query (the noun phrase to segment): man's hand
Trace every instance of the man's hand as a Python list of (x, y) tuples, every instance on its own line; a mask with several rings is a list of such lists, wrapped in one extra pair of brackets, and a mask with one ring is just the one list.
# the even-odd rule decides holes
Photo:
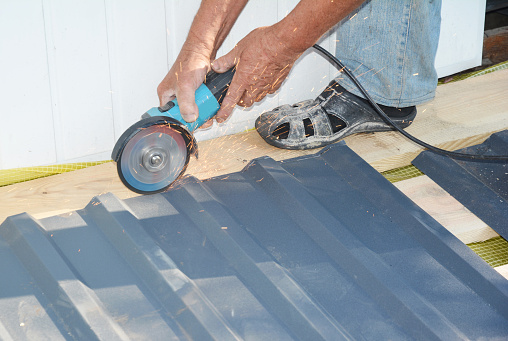
[(224, 72), (231, 68), (236, 66), (236, 71), (227, 94), (222, 103), (221, 108), (215, 117), (217, 122), (222, 123), (230, 116), (236, 104), (246, 107), (252, 106), (256, 102), (261, 101), (267, 94), (271, 94), (277, 91), (289, 73), (294, 63), (303, 52), (289, 49), (278, 36), (274, 26), (256, 28), (239, 42), (232, 51), (212, 62), (213, 70), (220, 73)]
[(178, 102), (183, 119), (188, 122), (194, 122), (198, 117), (198, 108), (195, 102), (195, 92), (200, 85), (204, 82), (206, 74), (210, 69), (210, 61), (208, 57), (200, 53), (184, 47), (170, 70), (157, 88), (160, 104), (161, 107), (174, 98), (178, 98)]
[(195, 91), (204, 82), (206, 74), (210, 69), (210, 61), (214, 59), (217, 51), (226, 37), (248, 0), (202, 0), (200, 7), (192, 23), (188, 36), (174, 64), (157, 89), (160, 105), (164, 105), (169, 101), (177, 97), (183, 119), (188, 122), (194, 122), (197, 118), (199, 113), (195, 100)]

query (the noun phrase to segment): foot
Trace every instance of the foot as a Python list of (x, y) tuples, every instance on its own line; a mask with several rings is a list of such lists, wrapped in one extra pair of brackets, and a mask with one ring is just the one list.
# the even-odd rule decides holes
[[(291, 105), (284, 105), (276, 108), (270, 112), (263, 113), (256, 121), (255, 126), (261, 137), (268, 143), (279, 148), (290, 149), (309, 149), (321, 147), (339, 141), (352, 134), (362, 132), (376, 132), (393, 130), (394, 128), (385, 123), (381, 117), (376, 113), (368, 101), (347, 91), (333, 80), (326, 89), (314, 100), (309, 100)], [(406, 128), (411, 124), (416, 115), (416, 107), (397, 108), (380, 105), (381, 109), (401, 128)]]

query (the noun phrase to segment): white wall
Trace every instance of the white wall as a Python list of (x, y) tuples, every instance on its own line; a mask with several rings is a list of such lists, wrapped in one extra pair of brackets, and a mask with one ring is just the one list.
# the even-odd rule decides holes
[[(173, 62), (184, 40), (200, 0), (90, 0), (86, 1), (66, 0), (0, 0), (0, 169), (84, 161), (95, 161), (109, 159), (111, 150), (117, 138), (149, 108), (157, 105), (156, 87)], [(443, 0), (443, 24), (436, 65), (441, 76), (479, 65), (481, 61), (481, 51), (485, 0)], [(278, 105), (315, 97), (328, 83), (335, 70), (319, 55), (309, 52), (304, 55), (294, 68), (279, 93), (246, 110), (237, 109), (227, 124), (196, 133), (199, 140), (237, 132), (253, 127), (254, 120), (262, 112)], [(219, 56), (230, 50), (234, 44), (255, 27), (272, 24), (284, 17), (296, 4), (298, 0), (251, 0), (219, 52)], [(334, 38), (325, 38), (320, 44), (333, 52)]]
[(449, 75), (480, 65), (482, 61), (483, 31), (485, 16), (486, 0), (442, 0), (442, 13), (440, 38), (435, 63), (438, 77), (443, 77)]

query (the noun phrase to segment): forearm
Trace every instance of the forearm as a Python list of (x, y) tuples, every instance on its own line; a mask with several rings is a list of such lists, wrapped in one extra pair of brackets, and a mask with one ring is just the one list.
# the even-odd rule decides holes
[(202, 54), (211, 60), (215, 59), (216, 53), (230, 31), (236, 20), (245, 6), (248, 0), (202, 0), (200, 7), (193, 21), (186, 42), (181, 50), (190, 50), (193, 52)]
[(320, 37), (361, 4), (365, 0), (301, 0), (293, 10), (283, 19), (275, 25), (281, 41), (285, 42), (286, 47), (300, 54), (318, 41)]

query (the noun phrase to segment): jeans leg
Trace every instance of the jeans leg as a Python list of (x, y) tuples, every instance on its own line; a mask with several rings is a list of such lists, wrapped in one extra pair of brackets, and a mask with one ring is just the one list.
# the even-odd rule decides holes
[[(430, 100), (434, 97), (437, 84), (437, 76), (434, 65), (439, 36), (441, 16), (441, 0), (368, 0), (341, 22), (337, 28), (336, 56), (350, 69), (378, 104), (395, 107), (406, 107), (423, 103)], [(356, 95), (363, 97), (358, 89), (345, 75), (341, 74), (337, 81), (345, 88)]]

